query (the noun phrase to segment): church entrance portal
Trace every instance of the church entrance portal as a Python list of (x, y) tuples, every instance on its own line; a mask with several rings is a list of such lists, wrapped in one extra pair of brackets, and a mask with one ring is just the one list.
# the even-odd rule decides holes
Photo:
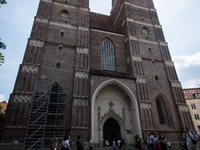
[(119, 124), (113, 119), (111, 118), (107, 120), (104, 125), (103, 129), (104, 135), (103, 133), (104, 137), (104, 141), (108, 141), (110, 146), (112, 146), (113, 139), (115, 138), (116, 142), (118, 138), (121, 137)]

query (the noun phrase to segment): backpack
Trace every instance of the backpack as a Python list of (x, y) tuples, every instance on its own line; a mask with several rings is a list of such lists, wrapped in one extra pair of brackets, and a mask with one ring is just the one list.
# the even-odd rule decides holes
[(84, 150), (84, 144), (82, 140), (79, 140), (78, 143), (78, 148), (82, 150), (83, 148)]
[(72, 148), (73, 142), (72, 140), (69, 140), (70, 148)]

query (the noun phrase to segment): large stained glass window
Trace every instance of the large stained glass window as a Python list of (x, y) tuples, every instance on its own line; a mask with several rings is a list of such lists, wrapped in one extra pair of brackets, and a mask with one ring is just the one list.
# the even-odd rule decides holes
[(107, 70), (115, 70), (114, 57), (114, 51), (112, 43), (108, 40), (104, 40), (101, 45), (101, 49), (102, 65), (102, 69)]

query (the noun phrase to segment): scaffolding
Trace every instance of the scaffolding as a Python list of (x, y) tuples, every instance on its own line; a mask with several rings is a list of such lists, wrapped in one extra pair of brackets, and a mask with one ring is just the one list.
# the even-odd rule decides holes
[(67, 85), (60, 83), (52, 83), (46, 80), (37, 80), (33, 98), (28, 122), (25, 140), (24, 150), (33, 150), (38, 149), (36, 150), (41, 150), (45, 149), (45, 143), (47, 143), (49, 149), (49, 147), (50, 140), (57, 138), (59, 144), (62, 139), (63, 139), (64, 135), (65, 125), (66, 109), (67, 97), (67, 93), (68, 85)]

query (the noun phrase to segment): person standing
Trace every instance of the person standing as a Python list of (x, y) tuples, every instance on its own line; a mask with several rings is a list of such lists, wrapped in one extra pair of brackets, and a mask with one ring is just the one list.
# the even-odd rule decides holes
[(53, 141), (53, 150), (56, 150), (57, 149), (57, 145), (58, 143), (56, 137)]
[(183, 138), (185, 139), (188, 149), (189, 150), (198, 150), (197, 141), (196, 140), (196, 136), (194, 132), (189, 130), (191, 129), (187, 126), (185, 126), (186, 133), (185, 131), (183, 134)]
[(84, 144), (82, 140), (81, 141), (81, 136), (77, 136), (76, 147), (77, 145), (77, 150), (83, 150), (84, 148)]
[(112, 145), (114, 150), (116, 149), (116, 145), (115, 138), (113, 140), (113, 144)]
[(155, 150), (155, 142), (154, 137), (155, 139), (155, 133), (153, 132), (151, 132), (149, 139), (149, 150)]
[(162, 133), (159, 133), (159, 141), (161, 150), (167, 150), (167, 142), (166, 144), (167, 140), (166, 137), (163, 136)]
[(69, 138), (70, 137), (66, 136), (65, 135), (64, 140), (61, 145), (62, 145), (62, 150), (69, 150), (70, 145), (69, 142)]
[(155, 136), (154, 137), (155, 149), (156, 150), (161, 150), (160, 146), (159, 142), (160, 144), (159, 138)]
[(140, 138), (138, 134), (135, 136), (135, 146), (136, 150), (142, 150), (142, 143)]
[(118, 149), (121, 150), (122, 149), (121, 140), (122, 139), (118, 138), (117, 145), (118, 145)]

